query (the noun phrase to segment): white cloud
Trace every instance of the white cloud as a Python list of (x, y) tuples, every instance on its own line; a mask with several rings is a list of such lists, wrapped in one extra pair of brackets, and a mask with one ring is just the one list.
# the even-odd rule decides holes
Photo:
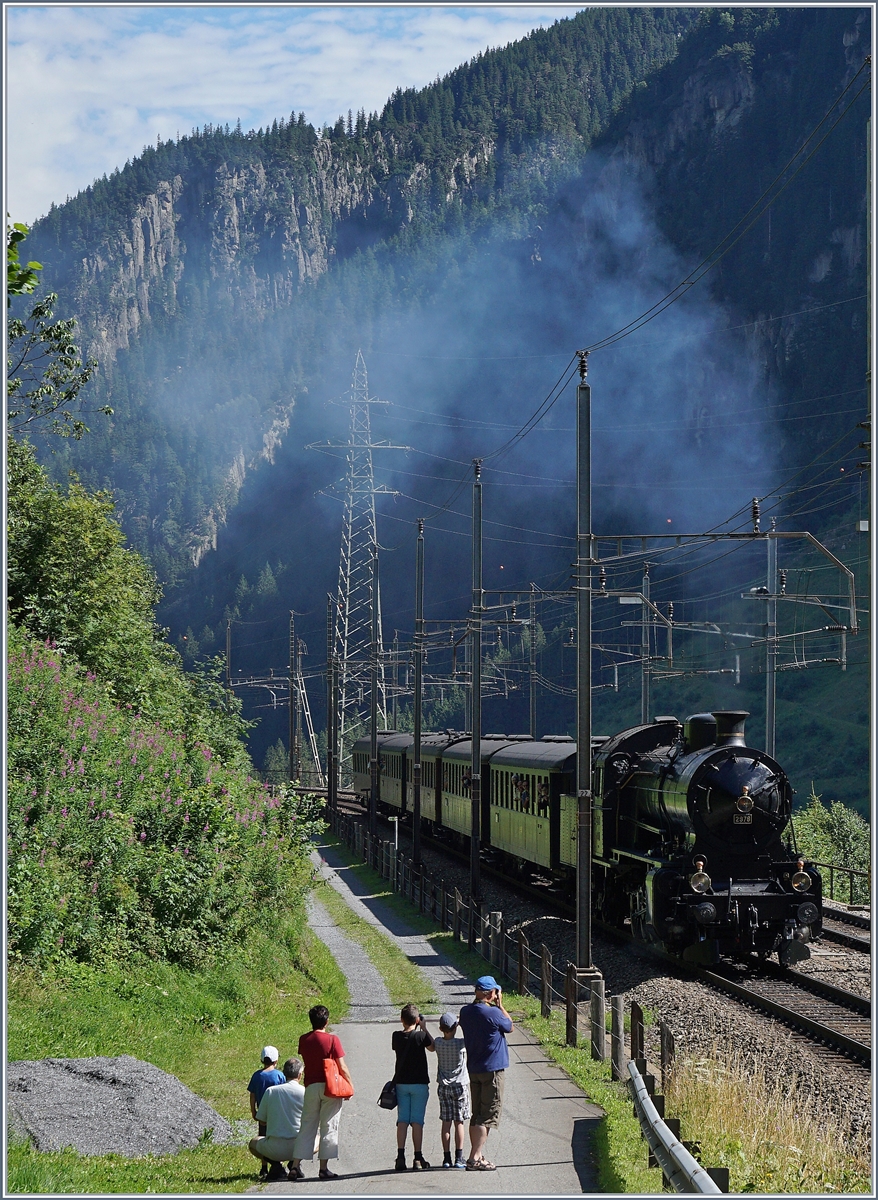
[(20, 4), (6, 7), (6, 207), (16, 220), (30, 221), (136, 155), (159, 135), (165, 141), (207, 122), (233, 124), (239, 117), (246, 131), (298, 110), (318, 127), (353, 109), (379, 110), (396, 87), (423, 86), (488, 47), (504, 45), (579, 10), (571, 5), (472, 6), (387, 4), (161, 6), (109, 6)]

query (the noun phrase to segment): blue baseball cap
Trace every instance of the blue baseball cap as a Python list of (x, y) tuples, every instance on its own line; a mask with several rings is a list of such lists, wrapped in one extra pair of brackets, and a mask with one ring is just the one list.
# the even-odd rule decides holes
[(500, 986), (492, 976), (487, 975), (481, 977), (477, 980), (475, 985), (476, 989), (485, 991), (500, 990)]

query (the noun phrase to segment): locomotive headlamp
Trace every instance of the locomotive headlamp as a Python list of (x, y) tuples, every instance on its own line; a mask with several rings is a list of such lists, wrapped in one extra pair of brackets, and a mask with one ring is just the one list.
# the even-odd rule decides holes
[(711, 886), (711, 879), (705, 872), (698, 870), (690, 877), (689, 882), (693, 891), (700, 894), (705, 893)]
[(804, 925), (812, 925), (818, 918), (819, 913), (816, 905), (810, 901), (806, 901), (799, 905), (797, 911), (797, 917), (800, 923)]
[(717, 910), (715, 906), (707, 900), (701, 903), (693, 906), (692, 912), (697, 922), (705, 925), (713, 923), (717, 918)]
[(811, 876), (804, 871), (805, 859), (800, 857), (797, 861), (797, 872), (792, 876), (791, 883), (792, 888), (798, 892), (804, 892), (810, 889), (812, 882)]
[(749, 785), (743, 785), (742, 790), (736, 801), (737, 810), (743, 813), (748, 813), (753, 809), (754, 805), (753, 797), (749, 793)]

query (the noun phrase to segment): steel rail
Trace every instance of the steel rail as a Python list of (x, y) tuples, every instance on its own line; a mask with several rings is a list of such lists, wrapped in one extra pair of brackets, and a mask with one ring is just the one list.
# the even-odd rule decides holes
[[(836, 918), (830, 915), (824, 909), (823, 920), (823, 927), (821, 937), (833, 942), (864, 953), (871, 953), (871, 942), (869, 937), (864, 937), (836, 926)], [(854, 924), (850, 922), (837, 921), (838, 925), (847, 924)], [(827, 919), (834, 924), (827, 925)]]
[(763, 975), (793, 984), (801, 989), (830, 1000), (861, 1015), (871, 1016), (872, 1006), (869, 999), (837, 987), (813, 976), (797, 972), (792, 977), (788, 968), (784, 968), (772, 962), (766, 961), (760, 965), (760, 971)]

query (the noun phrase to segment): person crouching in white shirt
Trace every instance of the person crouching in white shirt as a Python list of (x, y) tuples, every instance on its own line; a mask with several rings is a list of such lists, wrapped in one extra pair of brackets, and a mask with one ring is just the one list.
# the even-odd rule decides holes
[(286, 1181), (289, 1177), (282, 1163), (293, 1158), (294, 1143), (300, 1127), (305, 1094), (305, 1089), (299, 1081), (302, 1070), (302, 1063), (297, 1057), (284, 1061), (283, 1070), (286, 1082), (268, 1088), (263, 1095), (257, 1110), (257, 1118), (266, 1124), (266, 1135), (252, 1139), (247, 1146), (255, 1157), (270, 1161), (272, 1164), (266, 1182)]

